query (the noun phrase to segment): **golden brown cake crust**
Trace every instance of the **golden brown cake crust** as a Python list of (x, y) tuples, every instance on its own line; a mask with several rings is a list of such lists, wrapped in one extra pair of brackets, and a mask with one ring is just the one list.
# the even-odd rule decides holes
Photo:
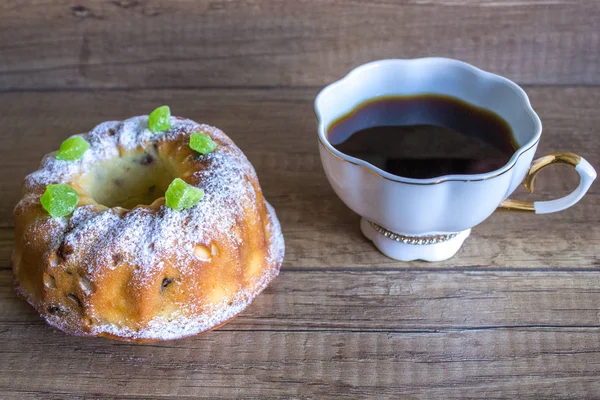
[[(71, 162), (56, 160), (51, 153), (43, 159), (40, 169), (25, 179), (23, 197), (14, 210), (16, 238), (13, 265), (17, 290), (49, 323), (70, 334), (84, 336), (100, 336), (133, 341), (169, 340), (194, 335), (220, 326), (246, 308), (278, 273), (283, 258), (284, 246), (279, 223), (273, 210), (263, 197), (255, 171), (239, 148), (220, 129), (173, 117), (171, 130), (163, 133), (153, 133), (147, 129), (147, 116), (140, 116), (121, 122), (105, 122), (83, 136), (91, 145), (81, 160)], [(177, 212), (165, 206), (163, 196), (148, 204), (129, 209), (101, 204), (96, 200), (106, 191), (119, 192), (119, 179), (105, 176), (112, 164), (120, 171), (132, 167), (137, 174), (158, 174), (153, 168), (161, 162), (172, 174), (203, 190), (206, 194), (197, 206)], [(63, 218), (51, 218), (38, 201), (49, 183), (66, 183), (79, 192), (79, 204), (71, 216)], [(189, 148), (189, 135), (197, 131), (207, 132), (218, 145), (213, 153), (201, 156)]]

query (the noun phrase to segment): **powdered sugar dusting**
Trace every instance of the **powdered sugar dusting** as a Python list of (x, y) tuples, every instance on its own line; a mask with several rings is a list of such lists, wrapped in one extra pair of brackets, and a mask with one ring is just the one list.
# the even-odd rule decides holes
[[(137, 266), (132, 281), (141, 289), (155, 281), (164, 268), (166, 258), (184, 274), (194, 273), (185, 269), (193, 265), (195, 244), (209, 245), (213, 239), (230, 247), (243, 246), (243, 240), (238, 227), (240, 218), (248, 205), (256, 208), (256, 192), (247, 177), (256, 178), (254, 170), (242, 153), (225, 134), (216, 128), (173, 117), (171, 129), (165, 133), (153, 133), (147, 127), (147, 116), (138, 116), (122, 122), (111, 121), (100, 124), (90, 132), (82, 135), (90, 144), (90, 148), (79, 161), (69, 162), (54, 159), (53, 153), (44, 158), (40, 169), (27, 177), (25, 183), (25, 196), (17, 207), (25, 207), (39, 201), (39, 197), (48, 183), (71, 183), (76, 177), (89, 172), (101, 161), (113, 159), (126, 151), (144, 148), (158, 141), (173, 141), (200, 129), (222, 143), (215, 152), (199, 157), (204, 167), (194, 173), (192, 181), (205, 192), (204, 198), (194, 207), (179, 212), (162, 205), (157, 208), (139, 207), (128, 210), (91, 205), (79, 207), (63, 224), (53, 224), (58, 227), (52, 234), (63, 239), (63, 246), (77, 248), (69, 262), (86, 266), (88, 275), (93, 276), (108, 266), (115, 269), (123, 262)], [(156, 317), (144, 328), (136, 330), (103, 323), (94, 327), (94, 334), (104, 333), (132, 339), (172, 339), (196, 334), (226, 321), (242, 311), (276, 274), (283, 258), (284, 244), (279, 223), (271, 206), (267, 202), (268, 228), (270, 233), (267, 262), (277, 268), (269, 268), (257, 278), (252, 291), (239, 291), (228, 301), (192, 316), (189, 309), (168, 318)], [(60, 320), (52, 320), (53, 325), (60, 325)]]

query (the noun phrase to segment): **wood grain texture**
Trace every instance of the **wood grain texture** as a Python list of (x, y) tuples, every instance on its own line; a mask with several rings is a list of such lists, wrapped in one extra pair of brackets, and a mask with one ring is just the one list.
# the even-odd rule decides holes
[(419, 332), (356, 333), (322, 332), (243, 332), (219, 331), (193, 339), (143, 346), (73, 338), (46, 332), (46, 327), (31, 325), (24, 331), (10, 328), (1, 335), (4, 340), (19, 342), (19, 348), (8, 349), (0, 354), (4, 365), (10, 366), (0, 374), (0, 385), (6, 398), (86, 398), (151, 399), (240, 398), (251, 399), (296, 398), (318, 399), (329, 398), (377, 399), (400, 398), (531, 398), (554, 398), (571, 399), (594, 398), (600, 390), (599, 365), (600, 330), (593, 328), (481, 330), (427, 333)]
[(69, 337), (45, 325), (9, 288), (10, 273), (0, 270), (0, 366), (0, 385), (6, 398), (133, 398), (137, 399), (186, 398), (397, 398), (405, 395), (420, 398), (593, 398), (599, 393), (600, 355), (600, 276), (597, 272), (569, 273), (473, 273), (400, 271), (381, 273), (313, 272), (285, 271), (247, 311), (222, 329), (197, 337), (174, 342), (140, 345)]
[(457, 58), (509, 77), (521, 83), (538, 84), (600, 84), (600, 6), (597, 0), (525, 0), (519, 1), (473, 0), (409, 1), (397, 2), (384, 0), (350, 1), (340, 0), (310, 1), (262, 0), (163, 1), (155, 0), (123, 1), (82, 1), (6, 0), (0, 6), (0, 91), (78, 88), (239, 87), (309, 85), (322, 85), (340, 77), (353, 67), (375, 59), (443, 56)]

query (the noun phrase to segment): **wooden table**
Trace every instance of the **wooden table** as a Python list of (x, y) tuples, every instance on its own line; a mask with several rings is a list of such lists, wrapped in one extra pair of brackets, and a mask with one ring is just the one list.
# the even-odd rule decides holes
[[(400, 263), (382, 256), (359, 232), (358, 217), (341, 203), (326, 181), (318, 157), (312, 99), (323, 85), (342, 76), (352, 67), (374, 59), (434, 55), (459, 58), (511, 78), (524, 86), (545, 127), (538, 155), (557, 150), (577, 152), (600, 168), (600, 3), (596, 0), (526, 0), (515, 2), (493, 0), (393, 1), (163, 1), (5, 1), (0, 6), (0, 189), (0, 398), (123, 398), (402, 398), (600, 398), (600, 183), (575, 208), (544, 216), (498, 213), (474, 229), (470, 239), (453, 259), (439, 263)], [(217, 331), (185, 340), (144, 345), (69, 337), (48, 326), (13, 291), (10, 263), (13, 240), (12, 208), (18, 200), (22, 178), (70, 134), (86, 131), (101, 121), (145, 114), (165, 102), (175, 113), (220, 127), (236, 141), (256, 167), (265, 195), (278, 211), (286, 240), (286, 257), (280, 276), (243, 314)], [(574, 171), (559, 166), (541, 174), (535, 200), (561, 196), (578, 184)]]

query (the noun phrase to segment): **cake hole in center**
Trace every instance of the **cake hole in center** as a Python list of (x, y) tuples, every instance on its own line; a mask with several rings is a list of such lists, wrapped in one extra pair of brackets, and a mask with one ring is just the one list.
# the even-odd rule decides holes
[(176, 176), (168, 164), (163, 161), (156, 152), (147, 150), (128, 153), (118, 158), (101, 163), (92, 172), (89, 181), (89, 193), (96, 202), (111, 208), (118, 207), (129, 209), (139, 205), (149, 205), (159, 198), (163, 197), (169, 185)]

